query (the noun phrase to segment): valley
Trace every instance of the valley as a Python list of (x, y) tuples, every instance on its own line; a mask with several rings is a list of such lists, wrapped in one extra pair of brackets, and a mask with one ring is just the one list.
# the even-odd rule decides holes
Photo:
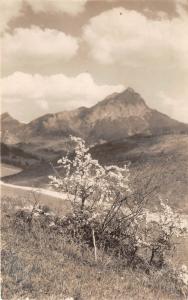
[[(111, 95), (91, 108), (80, 108), (76, 111), (46, 115), (27, 124), (19, 124), (7, 114), (1, 116), (1, 123), (4, 133), (1, 142), (1, 193), (2, 199), (8, 199), (14, 203), (19, 199), (26, 207), (35, 203), (36, 199), (41, 205), (50, 207), (55, 213), (64, 215), (70, 211), (70, 204), (67, 200), (65, 195), (53, 191), (49, 184), (49, 175), (53, 175), (57, 171), (62, 175), (64, 171), (57, 164), (57, 160), (63, 156), (68, 155), (70, 159), (74, 159), (74, 149), (69, 136), (72, 135), (79, 136), (85, 139), (92, 157), (98, 160), (101, 165), (116, 165), (121, 166), (128, 164), (130, 171), (130, 178), (133, 189), (139, 195), (143, 195), (148, 192), (148, 208), (154, 212), (161, 196), (174, 210), (180, 213), (183, 224), (188, 225), (188, 125), (173, 120), (164, 115), (150, 109), (136, 92), (130, 88), (122, 93)], [(187, 237), (181, 240), (175, 257), (176, 264), (188, 263), (187, 250)]]

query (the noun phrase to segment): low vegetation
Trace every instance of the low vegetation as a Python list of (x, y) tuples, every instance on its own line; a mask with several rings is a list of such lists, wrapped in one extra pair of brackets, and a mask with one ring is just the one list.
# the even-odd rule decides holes
[[(86, 244), (75, 242), (70, 235), (68, 235), (63, 226), (57, 225), (62, 218), (55, 215), (46, 207), (35, 208), (35, 212), (31, 212), (32, 207), (26, 207), (26, 201), (23, 202), (19, 199), (14, 199), (2, 198), (2, 253), (1, 251), (2, 262), (1, 270), (2, 274), (2, 299), (50, 299), (56, 300), (69, 298), (74, 299), (146, 299), (172, 299), (183, 298), (185, 293), (184, 289), (180, 290), (180, 286), (177, 280), (173, 276), (173, 280), (169, 269), (159, 270), (153, 270), (148, 274), (141, 270), (134, 270), (126, 265), (125, 260), (113, 254), (98, 250), (97, 255), (97, 261), (95, 261), (94, 254), (94, 249)], [(32, 222), (28, 221), (32, 214)]]
[(71, 161), (67, 156), (62, 158), (57, 162), (65, 168), (65, 173), (62, 177), (55, 169), (56, 175), (50, 177), (51, 183), (58, 191), (65, 192), (72, 206), (72, 214), (65, 218), (63, 226), (67, 228), (74, 238), (90, 245), (94, 244), (96, 257), (97, 247), (108, 252), (112, 251), (117, 255), (127, 260), (127, 264), (138, 267), (140, 264), (149, 273), (151, 267), (163, 268), (166, 264), (165, 257), (170, 251), (174, 250), (174, 238), (180, 236), (186, 232), (181, 223), (180, 216), (174, 212), (171, 208), (160, 199), (160, 204), (156, 213), (152, 214), (147, 208), (147, 204), (151, 197), (156, 197), (155, 191), (157, 187), (152, 185), (152, 178), (146, 181), (144, 187), (140, 190), (136, 190), (131, 184), (129, 169), (127, 165), (120, 167), (115, 165), (103, 167), (97, 160), (92, 159), (91, 155), (86, 147), (85, 143), (82, 139), (72, 137), (72, 140), (75, 144), (75, 156)]
[(54, 168), (55, 175), (50, 177), (50, 184), (57, 190), (66, 194), (71, 207), (70, 212), (65, 215), (54, 213), (49, 207), (41, 206), (36, 197), (33, 205), (21, 200), (3, 199), (2, 204), (2, 275), (3, 279), (2, 288), (2, 299), (9, 299), (58, 299), (153, 299), (170, 299), (185, 298), (188, 294), (188, 273), (185, 265), (177, 269), (170, 263), (170, 254), (174, 252), (176, 238), (184, 234), (185, 230), (182, 226), (180, 218), (161, 198), (157, 213), (152, 213), (148, 211), (147, 203), (156, 192), (151, 179), (147, 180), (142, 190), (135, 190), (131, 183), (128, 164), (123, 167), (112, 166), (104, 167), (99, 164), (97, 160), (93, 160), (83, 140), (79, 138), (71, 138), (75, 146), (75, 156), (70, 160), (68, 155), (57, 162), (64, 168), (64, 174), (60, 175)]

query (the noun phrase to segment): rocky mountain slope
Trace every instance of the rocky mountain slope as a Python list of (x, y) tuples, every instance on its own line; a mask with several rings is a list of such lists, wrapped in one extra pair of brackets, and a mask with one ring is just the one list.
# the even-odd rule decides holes
[(21, 135), (23, 133), (25, 126), (25, 124), (20, 122), (12, 117), (9, 113), (8, 114), (7, 112), (0, 115), (1, 133), (1, 140), (3, 143), (14, 144), (20, 141)]
[(173, 133), (188, 132), (188, 125), (178, 122), (159, 112), (148, 107), (142, 97), (132, 89), (129, 88), (120, 93), (114, 93), (92, 107), (89, 108), (83, 107), (70, 111), (65, 111), (54, 114), (48, 114), (34, 120), (27, 124), (21, 124), (17, 121), (13, 119), (7, 114), (2, 115), (1, 119), (3, 130), (7, 131), (11, 137), (15, 136), (16, 141), (35, 143), (50, 143), (50, 141), (53, 143), (61, 138), (67, 138), (70, 134), (82, 137), (90, 143), (99, 143), (119, 139), (138, 134), (145, 134), (149, 135), (156, 134)]

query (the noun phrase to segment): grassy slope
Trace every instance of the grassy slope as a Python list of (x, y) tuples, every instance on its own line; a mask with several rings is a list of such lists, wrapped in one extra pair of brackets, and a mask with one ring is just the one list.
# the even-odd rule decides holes
[(171, 206), (183, 213), (188, 213), (188, 135), (181, 135), (175, 134), (173, 135), (167, 135), (147, 137), (133, 137), (120, 141), (116, 141), (102, 145), (98, 145), (91, 150), (92, 155), (104, 164), (117, 164), (122, 165), (129, 161), (131, 162), (130, 169), (133, 175), (136, 174), (137, 178), (137, 185), (142, 186), (145, 177), (154, 177), (155, 183), (158, 187), (158, 194), (162, 195), (164, 199), (168, 199)]
[(33, 153), (25, 151), (22, 149), (14, 145), (7, 145), (3, 143), (0, 143), (1, 157), (1, 162), (9, 164), (22, 168), (26, 168), (34, 164), (39, 163), (40, 159), (40, 157)]
[(2, 276), (3, 280), (2, 287), (2, 299), (25, 299), (27, 296), (30, 299), (39, 299), (43, 300), (50, 299), (58, 300), (73, 296), (75, 300), (88, 299), (106, 299), (148, 300), (153, 299), (168, 300), (178, 299), (178, 295), (174, 294), (172, 283), (164, 280), (159, 280), (157, 275), (151, 278), (142, 273), (132, 271), (123, 267), (116, 258), (99, 255), (98, 262), (94, 262), (92, 249), (88, 249), (84, 246), (82, 247), (67, 240), (66, 237), (58, 234), (52, 230), (48, 230), (36, 221), (33, 223), (31, 231), (29, 231), (27, 225), (16, 219), (14, 214), (17, 205), (21, 207), (27, 204), (19, 200), (3, 198), (2, 203)]
[(4, 197), (8, 197), (9, 199), (13, 198), (14, 199), (19, 199), (24, 202), (25, 202), (26, 200), (27, 204), (33, 205), (35, 201), (36, 198), (40, 205), (46, 205), (48, 206), (56, 212), (60, 213), (65, 214), (70, 210), (70, 206), (69, 202), (56, 197), (57, 196), (43, 194), (39, 191), (36, 189), (30, 190), (32, 191), (24, 190), (20, 189), (15, 186), (14, 188), (12, 187), (1, 185), (1, 195)]

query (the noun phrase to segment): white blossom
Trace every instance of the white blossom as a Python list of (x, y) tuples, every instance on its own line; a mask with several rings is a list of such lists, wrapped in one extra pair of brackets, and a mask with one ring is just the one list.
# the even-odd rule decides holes
[(182, 281), (184, 285), (188, 286), (188, 270), (186, 265), (182, 265), (180, 269), (179, 270), (178, 275), (178, 279)]
[(51, 184), (59, 191), (66, 192), (73, 205), (82, 206), (93, 209), (93, 218), (97, 218), (106, 213), (109, 210), (111, 203), (116, 199), (117, 193), (122, 200), (130, 191), (129, 178), (129, 170), (127, 165), (120, 167), (113, 165), (104, 167), (96, 160), (92, 158), (88, 148), (86, 146), (85, 141), (80, 138), (70, 136), (75, 145), (75, 156), (72, 161), (66, 156), (58, 160), (58, 164), (63, 168), (65, 172), (64, 176), (49, 176)]

